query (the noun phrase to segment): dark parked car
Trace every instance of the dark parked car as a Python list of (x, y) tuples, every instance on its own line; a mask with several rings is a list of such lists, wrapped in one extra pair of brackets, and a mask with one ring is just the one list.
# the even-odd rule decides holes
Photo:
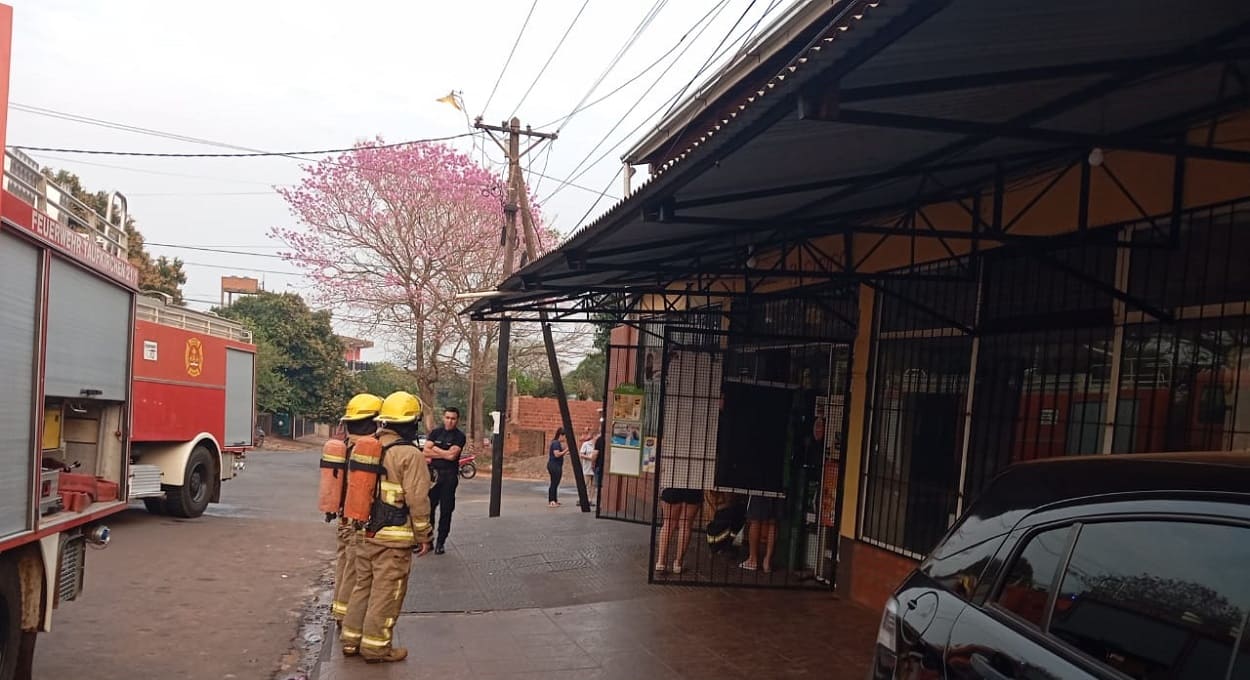
[(920, 567), (907, 578), (887, 604), (879, 632), (872, 677), (926, 680), (1111, 678), (1209, 680), (1250, 680), (1250, 453), (1111, 456), (1059, 459), (1014, 466), (995, 480)]

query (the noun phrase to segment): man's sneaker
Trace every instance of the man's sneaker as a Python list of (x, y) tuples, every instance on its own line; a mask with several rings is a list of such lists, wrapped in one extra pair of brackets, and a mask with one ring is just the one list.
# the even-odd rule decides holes
[(435, 554), (440, 555), (445, 554), (446, 550), (444, 545), (442, 542), (438, 542), (436, 545), (434, 550)]
[(407, 658), (409, 652), (404, 648), (391, 648), (385, 655), (378, 657), (368, 657), (364, 660), (370, 664), (383, 663), (400, 662)]

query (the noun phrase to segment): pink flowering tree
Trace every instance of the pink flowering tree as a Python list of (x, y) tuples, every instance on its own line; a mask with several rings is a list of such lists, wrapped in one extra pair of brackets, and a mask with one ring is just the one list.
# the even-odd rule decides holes
[[(312, 281), (314, 300), (399, 348), (426, 405), (434, 402), (436, 388), (453, 371), (467, 378), (470, 391), (466, 426), (476, 441), (481, 432), (485, 385), (491, 375), (498, 324), (472, 321), (458, 313), (467, 304), (456, 295), (494, 287), (503, 276), (503, 249), (500, 242), (506, 186), (503, 179), (447, 145), (423, 144), (388, 147), (380, 140), (361, 144), (352, 151), (304, 167), (304, 178), (293, 188), (280, 190), (300, 225), (295, 228), (275, 228), (271, 233), (290, 248), (282, 255), (302, 269)], [(555, 239), (543, 233), (539, 241), (550, 247)], [(435, 414), (427, 414), (428, 426)]]

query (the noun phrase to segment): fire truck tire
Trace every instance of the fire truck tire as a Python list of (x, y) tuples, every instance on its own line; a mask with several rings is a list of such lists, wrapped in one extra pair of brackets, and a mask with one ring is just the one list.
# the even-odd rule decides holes
[(165, 514), (165, 500), (162, 496), (157, 498), (144, 498), (143, 502), (146, 509), (150, 514), (160, 516)]
[(214, 495), (215, 487), (219, 480), (215, 467), (212, 454), (206, 446), (200, 445), (194, 448), (188, 459), (184, 474), (184, 483), (180, 486), (166, 488), (165, 510), (171, 515), (183, 518), (195, 518), (203, 514)]
[(22, 636), (21, 627), (20, 579), (16, 564), (13, 560), (0, 557), (0, 680), (14, 680)]

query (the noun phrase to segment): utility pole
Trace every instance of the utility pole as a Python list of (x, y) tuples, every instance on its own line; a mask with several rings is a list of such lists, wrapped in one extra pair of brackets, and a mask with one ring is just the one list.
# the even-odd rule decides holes
[[(489, 132), (507, 134), (507, 144), (496, 141), (508, 159), (508, 193), (504, 208), (505, 220), (503, 237), (505, 278), (513, 273), (517, 241), (517, 216), (519, 211), (522, 219), (522, 231), (525, 247), (523, 262), (531, 262), (537, 259), (537, 234), (528, 198), (528, 192), (519, 160), (545, 141), (553, 141), (558, 137), (553, 133), (544, 133), (521, 128), (519, 119), (514, 117), (508, 124), (499, 126), (488, 125), (477, 119), (474, 128)], [(489, 507), (489, 517), (500, 516), (502, 489), (503, 453), (509, 394), (508, 359), (510, 348), (511, 323), (507, 320), (501, 320), (498, 347), (496, 402), (496, 410), (500, 413), (498, 427), (493, 439), (491, 488)], [(540, 315), (548, 360), (567, 438), (571, 452), (577, 451), (576, 437), (555, 351), (554, 342), (546, 313)], [(579, 495), (579, 504), (584, 512), (590, 512), (590, 507), (584, 477), (579, 463), (575, 461), (573, 467)], [(534, 143), (522, 151), (520, 145), (522, 136), (534, 139)]]

